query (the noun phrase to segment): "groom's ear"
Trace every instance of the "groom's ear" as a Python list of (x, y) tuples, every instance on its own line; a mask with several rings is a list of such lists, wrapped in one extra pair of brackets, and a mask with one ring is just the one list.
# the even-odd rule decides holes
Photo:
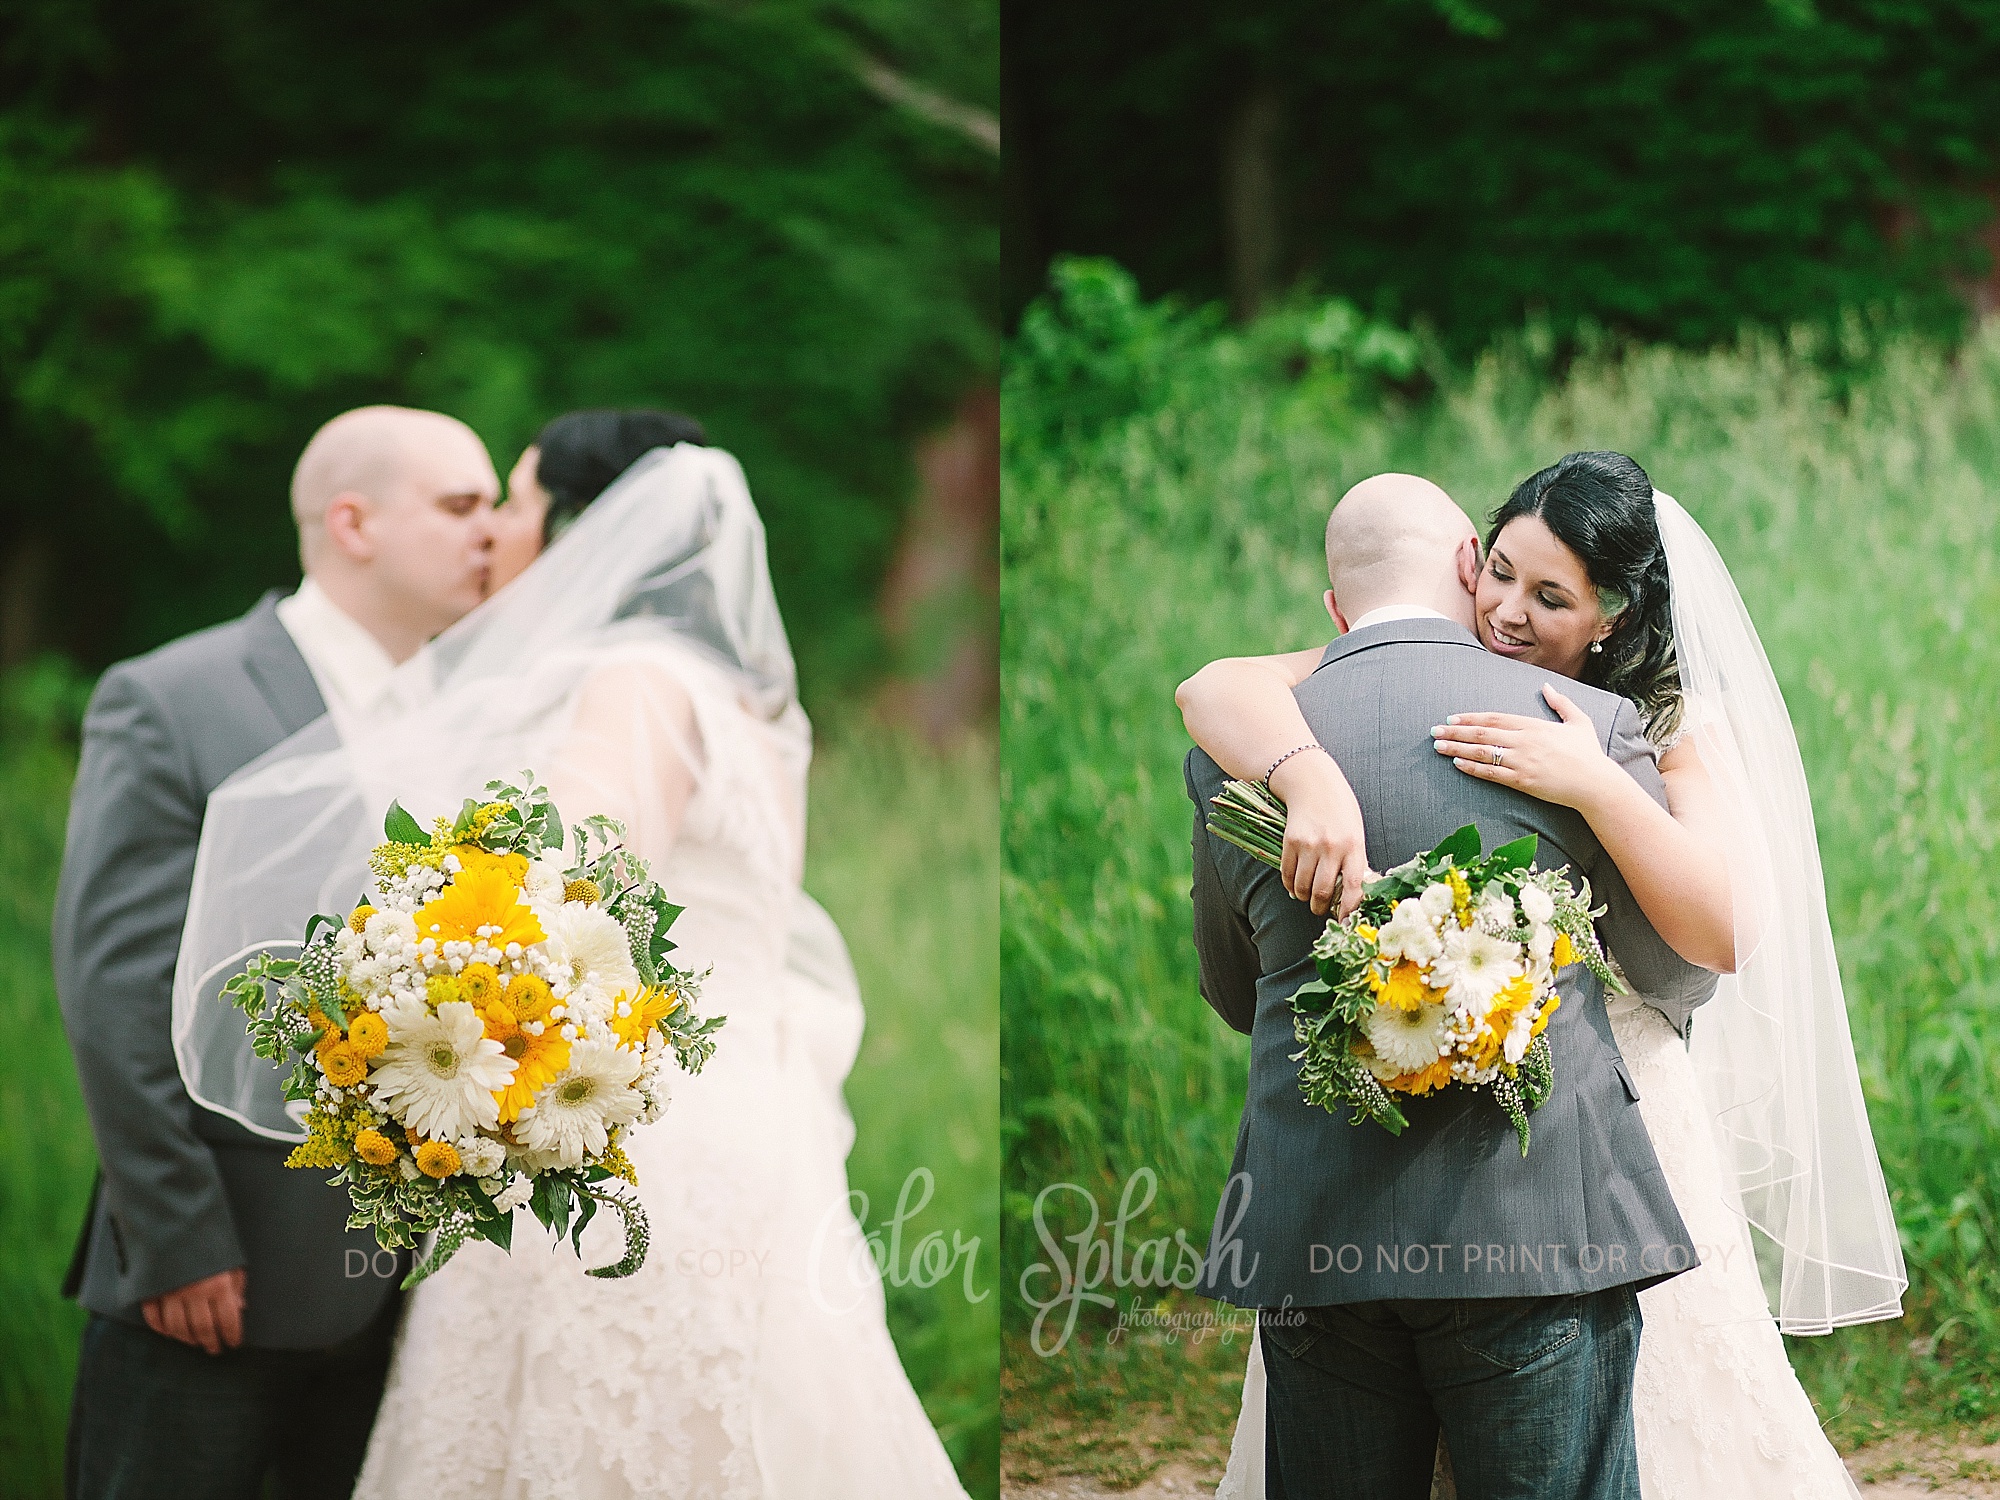
[(373, 559), (375, 544), (366, 524), (373, 509), (367, 497), (355, 491), (344, 491), (328, 502), (323, 523), (328, 540), (339, 553), (354, 562), (366, 562)]
[(1476, 594), (1478, 578), (1481, 570), (1482, 558), (1481, 546), (1477, 535), (1465, 537), (1459, 547), (1456, 560), (1458, 576), (1462, 586), (1468, 594)]
[(1340, 633), (1344, 635), (1350, 628), (1337, 603), (1334, 591), (1330, 588), (1323, 594), (1323, 600), (1328, 613)]

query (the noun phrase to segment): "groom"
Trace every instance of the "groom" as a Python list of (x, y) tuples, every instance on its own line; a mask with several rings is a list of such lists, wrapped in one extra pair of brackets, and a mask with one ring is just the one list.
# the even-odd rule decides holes
[(396, 704), (395, 666), (478, 603), (486, 587), (497, 479), (483, 445), (464, 424), (435, 413), (374, 406), (335, 417), (301, 454), (291, 489), (305, 581), (293, 596), (266, 595), (247, 615), (109, 669), (87, 710), (52, 933), (56, 986), (102, 1168), (64, 1290), (88, 1308), (71, 1414), (66, 1488), (71, 1500), (258, 1500), (269, 1481), (280, 1498), (350, 1493), (383, 1387), (403, 1265), (363, 1232), (346, 1230), (347, 1197), (318, 1171), (285, 1168), (289, 1148), (193, 1104), (181, 1081), (170, 1038), (171, 988), (207, 796), (233, 772), (327, 712), (344, 733)]
[[(1230, 1025), (1253, 1036), (1249, 1084), (1230, 1182), (1217, 1212), (1202, 1291), (1238, 1306), (1258, 1308), (1267, 1380), (1266, 1493), (1284, 1500), (1423, 1500), (1441, 1424), (1461, 1495), (1638, 1500), (1630, 1395), (1640, 1324), (1636, 1291), (1697, 1262), (1651, 1147), (1597, 982), (1580, 964), (1563, 973), (1549, 1036), (1555, 1063), (1555, 1092), (1532, 1117), (1532, 1148), (1524, 1160), (1504, 1110), (1487, 1094), (1457, 1089), (1408, 1103), (1401, 1137), (1304, 1103), (1288, 998), (1314, 973), (1309, 950), (1325, 922), (1288, 894), (1277, 873), (1205, 831), (1205, 812), (1225, 775), (1197, 748), (1185, 768), (1194, 817), (1194, 919), (1203, 995)], [(1350, 779), (1364, 813), (1369, 863), (1387, 870), (1473, 822), (1487, 849), (1534, 832), (1542, 868), (1570, 867), (1608, 908), (1599, 930), (1629, 979), (1679, 1027), (1713, 989), (1714, 977), (1677, 959), (1638, 911), (1622, 879), (1578, 813), (1464, 774), (1432, 750), (1432, 729), (1454, 711), (1491, 710), (1548, 717), (1539, 691), (1551, 674), (1483, 651), (1472, 627), (1479, 547), (1470, 522), (1442, 490), (1410, 475), (1380, 475), (1347, 492), (1328, 523), (1329, 608), (1345, 629), (1296, 696), (1310, 727)], [(1561, 687), (1592, 717), (1606, 751), (1662, 802), (1662, 783), (1631, 703), (1567, 680)]]

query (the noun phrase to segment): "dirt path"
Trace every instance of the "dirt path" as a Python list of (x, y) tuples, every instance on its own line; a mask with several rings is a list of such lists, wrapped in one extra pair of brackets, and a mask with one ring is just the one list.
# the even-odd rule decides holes
[[(1866, 1500), (1932, 1500), (1936, 1497), (1970, 1497), (1974, 1500), (2000, 1500), (2000, 1443), (1980, 1446), (1975, 1440), (1933, 1435), (1911, 1435), (1883, 1440), (1848, 1457), (1847, 1464)], [(1210, 1500), (1217, 1477), (1179, 1462), (1164, 1466), (1136, 1488), (1117, 1491), (1085, 1478), (1057, 1478), (1029, 1486), (1002, 1482), (1002, 1500), (1177, 1500)]]

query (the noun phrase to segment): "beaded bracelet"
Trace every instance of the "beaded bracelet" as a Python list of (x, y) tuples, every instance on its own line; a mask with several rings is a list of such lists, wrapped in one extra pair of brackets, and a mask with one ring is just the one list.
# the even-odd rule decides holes
[(1265, 790), (1269, 793), (1271, 776), (1287, 761), (1298, 754), (1313, 750), (1321, 750), (1324, 754), (1324, 748), (1318, 741), (1311, 741), (1295, 747), (1279, 757), (1264, 774), (1262, 781)]

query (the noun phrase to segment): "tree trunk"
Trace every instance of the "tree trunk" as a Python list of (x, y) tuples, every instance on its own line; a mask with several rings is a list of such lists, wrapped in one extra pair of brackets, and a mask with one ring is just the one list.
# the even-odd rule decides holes
[(1231, 122), (1224, 142), (1222, 183), (1231, 308), (1238, 323), (1253, 320), (1271, 291), (1277, 268), (1280, 240), (1276, 157), (1282, 113), (1276, 86), (1268, 80), (1255, 81)]
[(22, 664), (36, 656), (44, 644), (42, 624), (45, 617), (46, 597), (54, 560), (53, 550), (46, 539), (33, 533), (16, 537), (0, 563), (0, 672)]
[(993, 714), (998, 700), (999, 391), (987, 386), (967, 396), (950, 426), (922, 442), (917, 450), (919, 493), (880, 598), (881, 618), (902, 670), (883, 690), (879, 706), (885, 716), (942, 745)]

